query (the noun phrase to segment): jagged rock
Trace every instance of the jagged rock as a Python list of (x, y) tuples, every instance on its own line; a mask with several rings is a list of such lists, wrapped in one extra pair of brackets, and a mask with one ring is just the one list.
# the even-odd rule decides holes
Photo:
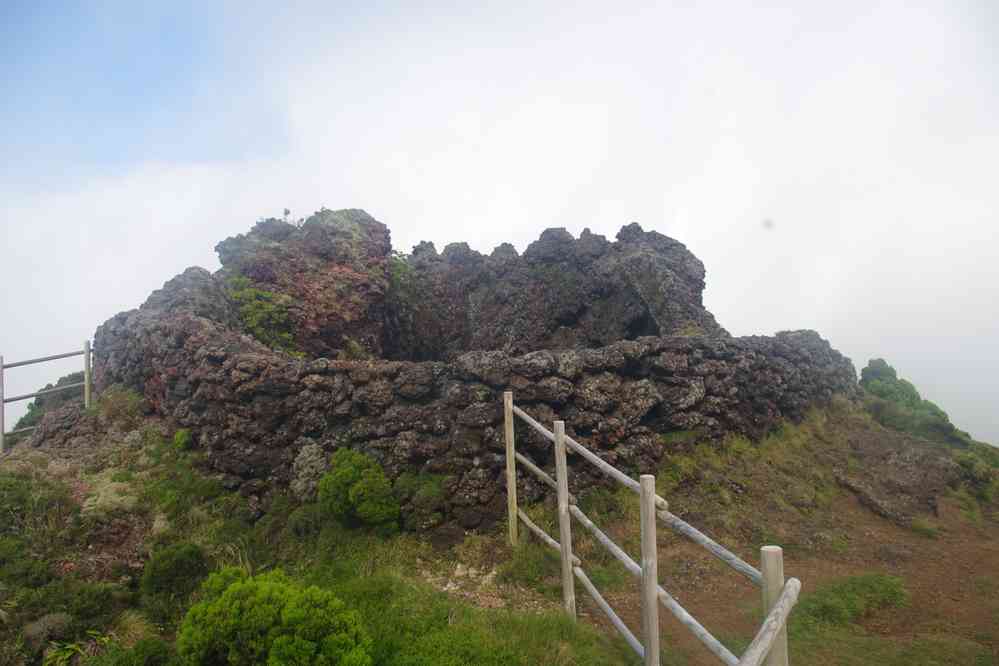
[(633, 224), (623, 228), (615, 244), (587, 230), (576, 240), (565, 229), (548, 229), (519, 257), (511, 246), (499, 246), (488, 258), (461, 244), (449, 245), (440, 258), (421, 244), (410, 257), (407, 289), (420, 298), (396, 299), (394, 307), (402, 309), (391, 318), (401, 326), (391, 332), (382, 345), (386, 355), (397, 358), (424, 359), (450, 359), (468, 350), (502, 350), (514, 355), (537, 350), (597, 347), (645, 335), (728, 335), (703, 307), (704, 267), (681, 243)]

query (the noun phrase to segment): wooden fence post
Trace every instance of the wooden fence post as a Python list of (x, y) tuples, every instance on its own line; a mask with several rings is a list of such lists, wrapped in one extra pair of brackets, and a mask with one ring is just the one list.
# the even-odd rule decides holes
[(518, 546), (518, 511), (516, 477), (516, 467), (513, 410), (513, 395), (511, 391), (505, 391), (503, 395), (506, 456), (506, 475), (508, 518), (508, 532), (510, 545), (514, 547)]
[(571, 521), (569, 509), (568, 473), (566, 456), (565, 427), (564, 421), (554, 421), (554, 435), (559, 526), (560, 532), (561, 571), (564, 607), (566, 611), (574, 620), (576, 616), (573, 567), (572, 558)]
[[(761, 548), (761, 569), (763, 581), (762, 594), (764, 617), (768, 615), (781, 595), (785, 584), (783, 567), (782, 548), (774, 545), (768, 545)], [(764, 666), (788, 666), (789, 662), (786, 623), (775, 640), (764, 662)]]
[(655, 479), (654, 475), (640, 475), (640, 508), (642, 568), (641, 591), (642, 624), (645, 666), (659, 666), (660, 662), (658, 579), (657, 544), (656, 533), (656, 500)]
[(85, 409), (89, 409), (91, 406), (92, 395), (91, 390), (92, 381), (91, 360), (91, 347), (89, 339), (84, 342), (83, 352), (84, 350), (84, 403)]
[(0, 354), (0, 454), (4, 454), (6, 452), (4, 439), (5, 435), (5, 427), (4, 414), (5, 410), (4, 397), (4, 365), (3, 356)]

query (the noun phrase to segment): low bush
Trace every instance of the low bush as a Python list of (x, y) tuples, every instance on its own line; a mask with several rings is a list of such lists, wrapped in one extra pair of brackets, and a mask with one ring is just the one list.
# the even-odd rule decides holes
[(331, 459), (331, 470), (320, 479), (318, 491), (319, 503), (325, 514), (335, 517), (345, 524), (353, 526), (363, 525), (373, 527), (382, 533), (392, 533), (398, 529), (400, 506), (380, 465), (371, 457), (351, 449), (343, 448), (334, 453)]
[(211, 575), (202, 588), (203, 598), (187, 612), (178, 635), (177, 646), (179, 655), (188, 664), (228, 664), (232, 666), (263, 664), (274, 666), (315, 664), (353, 666), (371, 665), (371, 641), (361, 624), (358, 613), (350, 610), (332, 593), (314, 586), (306, 588), (293, 583), (279, 569), (253, 578), (240, 569), (229, 568)]
[(275, 349), (301, 355), (294, 345), (293, 324), (288, 310), (292, 301), (289, 296), (257, 288), (250, 279), (241, 275), (233, 275), (227, 281), (227, 293), (236, 305), (242, 323), (248, 333), (261, 342)]
[(318, 534), (321, 528), (321, 512), (318, 506), (312, 502), (301, 506), (297, 508), (288, 515), (287, 526), (293, 535), (300, 538), (305, 538)]
[(154, 553), (145, 567), (140, 585), (143, 603), (153, 618), (162, 621), (167, 620), (176, 615), (183, 604), (208, 573), (208, 566), (203, 552), (199, 546), (189, 543), (178, 543), (166, 547)]
[(865, 407), (875, 420), (883, 426), (935, 441), (962, 447), (968, 447), (973, 441), (969, 435), (955, 427), (944, 410), (931, 401), (923, 399), (916, 387), (911, 382), (897, 377), (896, 371), (882, 359), (872, 359), (862, 371), (861, 385), (866, 392)]

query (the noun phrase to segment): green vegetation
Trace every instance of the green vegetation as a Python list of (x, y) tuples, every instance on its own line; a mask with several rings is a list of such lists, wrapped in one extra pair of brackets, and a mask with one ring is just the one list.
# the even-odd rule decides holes
[(176, 430), (173, 439), (174, 447), (179, 451), (189, 451), (193, 446), (193, 436), (190, 430), (185, 428)]
[(358, 341), (347, 336), (344, 340), (344, 347), (339, 351), (337, 356), (338, 360), (349, 361), (369, 360), (373, 357), (370, 352)]
[(159, 621), (167, 621), (178, 613), (185, 603), (188, 597), (208, 573), (208, 566), (202, 549), (194, 543), (176, 543), (164, 547), (154, 553), (145, 567), (141, 581), (142, 601), (150, 616)]
[(805, 594), (792, 615), (789, 633), (792, 638), (830, 626), (846, 626), (880, 609), (902, 607), (908, 603), (908, 594), (901, 579), (883, 574), (871, 573), (844, 579), (810, 594)]
[(184, 619), (177, 638), (178, 654), (189, 664), (225, 663), (234, 666), (249, 666), (266, 663), (272, 666), (285, 666), (315, 664), (353, 666), (371, 665), (371, 640), (364, 629), (357, 613), (349, 609), (331, 592), (315, 586), (304, 587), (293, 582), (280, 569), (251, 578), (242, 569), (228, 568), (211, 575), (202, 588), (203, 599), (191, 607)]
[(914, 385), (906, 380), (898, 378), (896, 371), (882, 359), (872, 359), (862, 372), (861, 386), (866, 390), (865, 407), (876, 421), (886, 427), (963, 449), (955, 457), (962, 470), (962, 485), (955, 490), (955, 496), (969, 520), (979, 522), (981, 518), (981, 508), (978, 503), (991, 504), (999, 495), (999, 449), (973, 440), (969, 434), (954, 427), (945, 412), (932, 402), (922, 398)]
[(319, 503), (325, 513), (350, 526), (368, 526), (376, 528), (384, 535), (397, 530), (400, 512), (399, 500), (393, 495), (392, 487), (379, 464), (371, 457), (351, 449), (341, 448), (331, 457), (331, 470), (321, 478), (318, 488)]
[(927, 519), (920, 517), (914, 519), (909, 527), (916, 533), (931, 539), (939, 538), (940, 534), (940, 528), (933, 524)]
[(175, 658), (169, 643), (157, 637), (139, 639), (132, 647), (128, 648), (118, 644), (113, 644), (108, 647), (107, 651), (86, 661), (86, 666), (167, 666)]
[[(36, 397), (28, 404), (26, 413), (17, 422), (13, 429), (15, 430), (37, 426), (43, 415), (47, 412), (74, 402), (78, 403), (82, 406), (83, 388), (74, 389)], [(47, 384), (36, 392), (55, 388), (71, 384), (83, 383), (84, 379), (83, 372), (79, 371), (64, 376), (58, 379), (55, 384)]]
[(878, 615), (906, 606), (910, 600), (902, 579), (877, 573), (842, 578), (811, 593), (804, 593), (790, 619), (789, 634), (791, 654), (809, 654), (818, 662), (857, 666), (875, 663), (890, 666), (943, 666), (951, 664), (987, 665), (992, 663), (991, 652), (987, 647), (968, 639), (950, 635), (922, 635), (903, 641), (888, 640), (864, 628), (864, 623)]
[[(59, 654), (73, 656), (76, 641), (91, 639), (91, 633), (105, 628), (130, 598), (127, 590), (117, 584), (90, 581), (72, 571), (58, 576), (56, 565), (84, 534), (86, 527), (67, 490), (37, 474), (0, 471), (0, 566), (0, 663), (16, 663), (17, 658), (37, 656), (48, 637), (63, 639)], [(30, 625), (33, 631), (22, 634), (17, 629)]]
[(233, 275), (228, 278), (226, 291), (237, 307), (241, 321), (247, 332), (261, 342), (274, 349), (297, 355), (303, 355), (295, 346), (293, 334), (293, 323), (288, 312), (292, 300), (289, 296), (272, 292), (255, 287), (249, 278), (241, 275)]
[(394, 492), (401, 502), (407, 503), (411, 509), (410, 515), (406, 519), (406, 528), (420, 529), (426, 526), (439, 524), (442, 519), (441, 509), (445, 498), (444, 482), (448, 479), (443, 475), (406, 472), (396, 479), (394, 486)]
[(499, 567), (499, 579), (504, 582), (516, 584), (533, 589), (553, 597), (561, 595), (561, 585), (555, 574), (559, 573), (560, 561), (558, 552), (532, 538), (526, 538), (513, 551), (510, 558)]
[(955, 428), (944, 411), (931, 401), (923, 399), (914, 385), (910, 382), (897, 376), (895, 369), (882, 359), (872, 359), (862, 371), (860, 384), (867, 393), (866, 407), (877, 421), (886, 427), (916, 435), (930, 440), (960, 446), (968, 446), (972, 441), (968, 434)]

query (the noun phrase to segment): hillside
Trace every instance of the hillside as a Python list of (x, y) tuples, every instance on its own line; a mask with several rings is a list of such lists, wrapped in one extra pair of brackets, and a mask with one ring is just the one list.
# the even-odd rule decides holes
[[(0, 609), (0, 663), (186, 664), (630, 664), (634, 657), (590, 601), (582, 601), (583, 622), (573, 624), (559, 612), (558, 556), (532, 541), (512, 551), (506, 542), (501, 393), (510, 389), (525, 411), (544, 423), (563, 418), (570, 435), (629, 473), (653, 473), (672, 511), (755, 563), (761, 544), (783, 545), (787, 574), (802, 579), (806, 589), (790, 624), (792, 664), (990, 664), (999, 656), (999, 454), (967, 436), (883, 360), (871, 361), (858, 384), (854, 366), (813, 330), (732, 338), (702, 306), (705, 268), (680, 242), (629, 224), (614, 241), (549, 229), (521, 255), (504, 245), (487, 257), (455, 244), (440, 253), (423, 243), (408, 256), (393, 252), (387, 229), (362, 211), (321, 211), (299, 226), (271, 219), (217, 246), (224, 267), (215, 274), (191, 267), (137, 308), (100, 325), (94, 341), (98, 407), (85, 411), (74, 401), (36, 405), (30, 417), (39, 427), (0, 462)], [(759, 618), (759, 593), (692, 545), (660, 531), (660, 582), (733, 650), (744, 649)], [(638, 552), (636, 501), (571, 458), (573, 493), (628, 551)], [(637, 595), (625, 571), (580, 530), (573, 548), (629, 625), (639, 626)], [(692, 637), (663, 613), (664, 663), (714, 664)], [(556, 533), (548, 488), (523, 475), (517, 492), (535, 521)], [(544, 468), (553, 466), (550, 444), (518, 426), (518, 448)]]

